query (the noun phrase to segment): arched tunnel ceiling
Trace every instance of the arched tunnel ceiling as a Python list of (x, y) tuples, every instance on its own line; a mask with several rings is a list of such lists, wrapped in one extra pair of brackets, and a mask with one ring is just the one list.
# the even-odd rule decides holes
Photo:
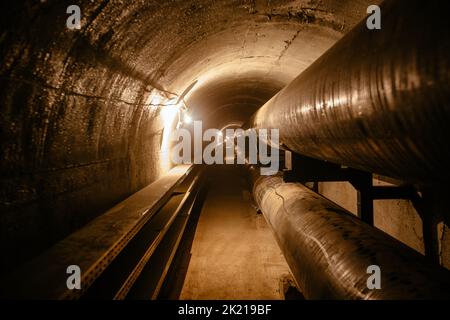
[[(44, 30), (47, 41), (29, 39), (32, 45), (42, 50), (37, 56), (32, 58), (36, 64), (34, 76), (39, 77), (49, 86), (71, 88), (74, 92), (89, 95), (112, 95), (117, 99), (132, 103), (146, 101), (144, 95), (154, 88), (163, 88), (179, 94), (196, 79), (200, 82), (194, 89), (207, 93), (209, 84), (219, 91), (218, 83), (234, 86), (233, 90), (223, 87), (231, 96), (236, 95), (242, 98), (232, 100), (238, 105), (247, 105), (257, 109), (256, 101), (261, 101), (272, 95), (307, 67), (364, 16), (369, 0), (337, 1), (328, 0), (264, 1), (110, 1), (101, 1), (81, 1), (79, 5), (82, 9), (82, 30), (70, 32), (61, 28), (51, 28), (55, 25), (64, 26), (66, 2), (62, 1), (43, 1), (39, 4), (17, 4), (15, 8), (6, 8), (5, 12), (14, 16), (17, 12), (28, 13), (35, 29)], [(259, 100), (252, 98), (250, 103), (240, 92), (244, 90), (252, 91), (248, 84), (245, 89), (233, 84), (233, 79), (243, 83), (245, 78), (255, 86), (272, 87)], [(198, 93), (194, 100), (196, 105), (212, 110), (230, 104), (226, 100), (202, 102)], [(21, 30), (26, 23), (17, 27), (16, 34), (23, 33), (31, 35), (30, 30)], [(8, 61), (26, 59), (10, 55)], [(84, 62), (78, 58), (79, 54), (89, 57)], [(105, 83), (97, 79), (108, 79)], [(21, 51), (25, 55), (31, 52)]]
[[(148, 19), (144, 12), (137, 17), (135, 23), (145, 20), (151, 30), (141, 30), (140, 37), (146, 37), (156, 33), (157, 42), (166, 44), (164, 48), (157, 48), (153, 45), (144, 45), (137, 59), (137, 66), (142, 66), (143, 72), (152, 74), (155, 82), (173, 92), (180, 93), (194, 81), (199, 80), (187, 100), (188, 105), (193, 104), (192, 111), (200, 117), (215, 114), (220, 115), (211, 125), (221, 125), (219, 120), (228, 121), (229, 116), (223, 118), (220, 111), (225, 106), (238, 108), (235, 114), (241, 113), (240, 120), (246, 117), (308, 66), (334, 43), (364, 15), (367, 7), (367, 1), (246, 1), (242, 2), (224, 1), (209, 1), (211, 2), (177, 3), (177, 9), (163, 5), (157, 8), (151, 7), (152, 16)], [(161, 28), (167, 30), (163, 33), (159, 30), (159, 24), (152, 24), (154, 16), (162, 16), (167, 23)], [(159, 65), (158, 70), (144, 70)], [(221, 94), (210, 93), (211, 90), (225, 92)], [(207, 101), (203, 101), (200, 91), (204, 94)], [(219, 99), (211, 99), (214, 94)], [(168, 53), (163, 59), (159, 56)], [(261, 88), (269, 89), (264, 92)]]
[[(333, 30), (314, 25), (304, 25), (296, 23), (282, 22), (261, 25), (252, 21), (220, 32), (198, 42), (186, 49), (181, 57), (174, 62), (166, 73), (167, 79), (174, 78), (173, 82), (169, 81), (173, 90), (179, 91), (193, 81), (199, 80), (187, 97), (187, 104), (202, 120), (207, 121), (204, 117), (211, 118), (213, 114), (221, 115), (220, 110), (227, 106), (227, 113), (234, 107), (239, 110), (233, 111), (239, 119), (234, 120), (246, 120), (252, 113), (316, 59), (339, 38), (341, 34)], [(224, 118), (219, 115), (211, 125), (220, 126), (219, 120), (228, 121), (230, 116)]]
[(221, 127), (229, 122), (242, 121), (324, 52), (364, 17), (371, 0), (285, 0), (269, 1), (225, 0), (171, 1), (127, 0), (77, 1), (82, 13), (81, 30), (66, 29), (67, 8), (73, 1), (50, 0), (34, 1), (19, 0), (1, 2), (0, 37), (0, 146), (1, 196), (0, 234), (9, 241), (1, 241), (1, 249), (9, 259), (0, 263), (2, 269), (27, 258), (71, 232), (125, 197), (153, 181), (167, 169), (161, 162), (161, 125), (157, 109), (148, 106), (149, 99), (156, 94), (181, 93), (194, 82), (199, 80), (186, 97), (186, 101), (194, 116), (209, 122), (209, 126)]
[[(233, 83), (232, 79), (250, 79), (254, 86), (259, 86), (258, 80), (265, 84), (272, 83), (273, 89), (261, 97), (265, 99), (290, 81), (310, 64), (364, 16), (369, 1), (317, 1), (313, 0), (281, 1), (107, 1), (81, 1), (83, 30), (67, 35), (66, 30), (59, 30), (56, 41), (49, 44), (52, 48), (46, 62), (52, 64), (55, 72), (45, 80), (55, 85), (63, 81), (77, 92), (83, 87), (92, 93), (118, 91), (115, 95), (126, 101), (143, 100), (141, 88), (136, 88), (145, 82), (147, 91), (153, 87), (164, 88), (180, 94), (192, 81), (199, 79), (199, 84), (194, 90), (207, 87), (212, 83), (216, 90), (223, 90), (216, 86), (218, 82), (229, 85)], [(79, 50), (91, 50), (94, 56), (102, 55), (106, 60), (105, 69), (114, 69), (120, 73), (132, 73), (133, 81), (116, 74), (106, 83), (98, 83), (98, 77), (103, 78), (107, 70), (97, 70), (90, 76), (81, 76), (79, 80), (67, 77), (67, 69), (80, 61), (70, 61)], [(63, 12), (66, 6), (63, 2), (44, 1), (38, 8), (29, 8), (31, 13), (41, 14), (42, 24), (46, 26), (52, 22), (43, 20), (45, 16)], [(203, 108), (213, 109), (220, 108), (229, 102), (209, 100)], [(240, 101), (234, 100), (238, 104), (252, 106), (254, 110), (258, 105), (246, 102), (243, 96)], [(63, 41), (67, 46), (68, 52), (64, 52), (56, 43)], [(244, 90), (233, 84), (237, 94)], [(198, 94), (195, 103), (202, 105)], [(234, 90), (223, 88), (233, 96)], [(57, 19), (65, 19), (64, 15), (57, 14)]]

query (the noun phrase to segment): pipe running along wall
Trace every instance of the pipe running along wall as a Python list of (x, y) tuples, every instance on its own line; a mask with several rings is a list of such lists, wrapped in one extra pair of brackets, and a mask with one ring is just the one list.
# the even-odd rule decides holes
[[(284, 183), (281, 176), (259, 176), (259, 169), (252, 167), (250, 171), (252, 177), (254, 198), (271, 228), (299, 287), (307, 299), (446, 299), (450, 298), (450, 272), (442, 267), (433, 265), (422, 255), (383, 232), (366, 224), (344, 209), (301, 184), (295, 183)], [(371, 274), (366, 271), (370, 265), (380, 266), (381, 275), (381, 289), (368, 289), (367, 281)]]
[[(16, 0), (0, 2), (0, 252), (0, 274), (6, 273), (34, 257), (127, 197), (166, 174), (171, 165), (164, 139), (171, 118), (162, 109), (183, 95), (193, 119), (203, 121), (203, 128), (220, 128), (230, 123), (247, 120), (255, 111), (335, 43), (364, 16), (368, 5), (377, 3), (381, 0), (357, 0), (323, 1), (312, 4), (310, 0), (235, 1), (225, 0), (176, 0), (172, 1), (92, 0), (58, 0), (38, 1)], [(67, 7), (76, 4), (81, 9), (81, 30), (71, 30), (66, 27)]]
[(250, 128), (280, 128), (280, 141), (286, 148), (305, 155), (408, 181), (429, 184), (444, 183), (449, 180), (450, 147), (447, 140), (450, 134), (450, 21), (447, 16), (449, 3), (434, 1), (386, 1), (381, 5), (382, 21), (381, 30), (369, 30), (364, 20), (254, 114), (249, 123)]

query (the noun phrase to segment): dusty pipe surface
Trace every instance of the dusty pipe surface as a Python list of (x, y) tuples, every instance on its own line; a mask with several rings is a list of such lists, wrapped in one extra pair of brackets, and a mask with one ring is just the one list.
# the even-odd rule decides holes
[(450, 149), (448, 141), (450, 134), (450, 23), (448, 16), (449, 3), (440, 1), (384, 1), (381, 6), (382, 30), (368, 30), (365, 19), (254, 114), (248, 127), (261, 128), (280, 128), (280, 141), (286, 148), (308, 156), (417, 183), (436, 184), (448, 182), (450, 177), (448, 166), (450, 162)]
[[(253, 195), (267, 221), (273, 230), (278, 243), (301, 290), (307, 299), (450, 299), (450, 272), (442, 267), (430, 264), (422, 255), (383, 232), (366, 224), (341, 207), (300, 184), (284, 183), (280, 176), (259, 176), (257, 171), (252, 170), (253, 182)], [(367, 272), (367, 268), (372, 265), (380, 266), (381, 274), (381, 289), (368, 289), (367, 280), (372, 274)]]

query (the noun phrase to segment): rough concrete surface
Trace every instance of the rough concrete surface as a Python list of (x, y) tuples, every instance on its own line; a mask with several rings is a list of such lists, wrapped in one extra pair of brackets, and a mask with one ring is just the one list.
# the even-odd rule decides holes
[(38, 1), (17, 0), (1, 2), (0, 37), (0, 250), (4, 253), (0, 259), (0, 271), (5, 272), (38, 254), (129, 195), (155, 180), (168, 169), (167, 163), (162, 163), (160, 148), (162, 128), (158, 107), (148, 105), (150, 97), (159, 96), (170, 98), (180, 94), (195, 81), (199, 80), (187, 101), (194, 117), (208, 119), (211, 125), (225, 125), (231, 121), (244, 119), (332, 45), (365, 15), (368, 0), (322, 1), (242, 1), (214, 0), (138, 1), (128, 0), (76, 1), (81, 10), (81, 30), (66, 29), (67, 8), (73, 2), (56, 0)]
[(257, 214), (252, 202), (245, 171), (241, 168), (227, 166), (211, 171), (214, 175), (210, 183), (211, 187), (202, 210), (191, 250), (192, 255), (180, 299), (284, 299), (283, 284), (290, 275), (289, 268), (279, 248), (273, 235), (262, 214)]
[[(424, 254), (424, 245), (422, 231), (422, 222), (419, 215), (410, 201), (406, 200), (374, 200), (374, 225), (385, 232), (421, 253)], [(324, 182), (319, 184), (319, 192), (323, 195), (357, 216), (357, 192), (349, 182)], [(385, 185), (389, 185), (388, 183), (374, 179), (373, 185), (378, 186)]]

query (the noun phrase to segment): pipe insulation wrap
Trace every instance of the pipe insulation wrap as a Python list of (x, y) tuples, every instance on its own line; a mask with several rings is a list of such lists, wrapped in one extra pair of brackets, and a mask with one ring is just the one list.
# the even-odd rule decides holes
[(450, 145), (447, 140), (450, 135), (450, 43), (450, 20), (448, 16), (450, 1), (387, 0), (381, 6), (382, 30), (368, 30), (365, 19), (340, 40), (308, 68), (257, 111), (245, 126), (252, 128), (280, 129), (280, 142), (286, 149), (315, 158), (420, 184), (440, 184), (450, 181)]
[[(280, 176), (259, 176), (258, 170), (251, 170), (253, 179), (253, 195), (265, 218), (272, 229), (297, 283), (307, 299), (450, 299), (450, 271), (430, 263), (422, 255), (383, 232), (366, 224), (353, 215), (329, 200), (298, 183), (284, 183)], [(368, 289), (367, 280), (371, 274), (366, 271), (370, 265), (378, 265), (381, 270), (381, 289)]]

